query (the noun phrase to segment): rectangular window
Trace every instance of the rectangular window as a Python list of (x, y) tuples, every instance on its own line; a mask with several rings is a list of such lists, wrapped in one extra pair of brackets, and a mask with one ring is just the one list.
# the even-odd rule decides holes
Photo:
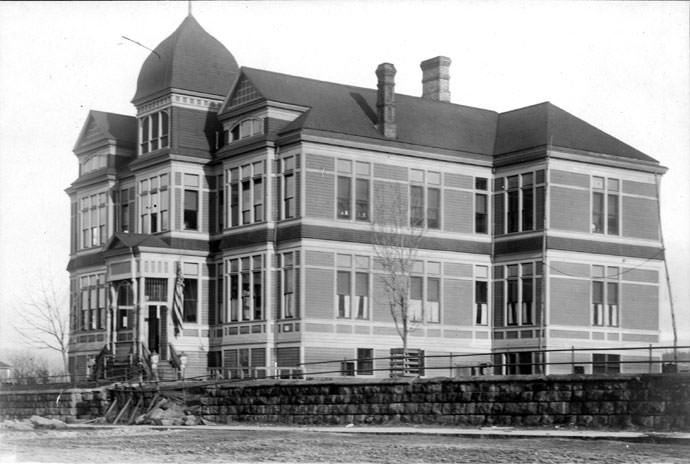
[(284, 268), (283, 273), (284, 278), (283, 287), (283, 314), (284, 318), (291, 318), (295, 317), (294, 279), (295, 273), (293, 268), (289, 267), (290, 268)]
[(351, 290), (351, 273), (348, 271), (337, 271), (337, 285), (336, 292), (338, 313), (338, 317), (343, 318), (351, 318), (351, 304), (350, 300)]
[(356, 181), (356, 220), (363, 221), (369, 221), (369, 179), (362, 179), (358, 178)]
[(507, 308), (507, 325), (517, 325), (519, 321), (518, 320), (518, 307), (519, 303), (518, 298), (518, 280), (515, 278), (507, 280), (507, 297), (506, 302)]
[(616, 327), (618, 326), (618, 284), (613, 282), (607, 282), (606, 290), (607, 308), (607, 323), (609, 326)]
[(483, 281), (475, 281), (475, 323), (478, 325), (487, 325), (488, 321), (488, 295), (487, 282)]
[(522, 175), (523, 184), (522, 189), (522, 231), (531, 231), (534, 227), (534, 192), (532, 178), (532, 173)]
[(488, 231), (488, 210), (487, 206), (488, 202), (487, 194), (475, 194), (475, 233), (481, 233), (486, 234)]
[(231, 224), (232, 227), (239, 225), (239, 183), (232, 183), (230, 187), (230, 194)]
[(440, 322), (440, 280), (437, 278), (428, 278), (427, 280), (426, 315), (427, 322)]
[(592, 370), (594, 374), (616, 374), (620, 373), (620, 355), (616, 354), (600, 353), (593, 353), (592, 356), (593, 366)]
[(357, 272), (355, 276), (355, 294), (356, 298), (355, 307), (356, 315), (357, 319), (369, 319), (369, 277), (367, 273)]
[(130, 229), (130, 214), (129, 193), (128, 189), (121, 190), (120, 199), (121, 204), (120, 211), (120, 231), (124, 233), (129, 233)]
[(192, 190), (185, 190), (184, 193), (184, 230), (198, 230), (198, 191)]
[(288, 219), (294, 217), (296, 212), (295, 209), (295, 178), (293, 173), (289, 173), (284, 175), (284, 218)]
[(239, 321), (239, 274), (232, 274), (230, 277), (230, 321)]
[(519, 190), (510, 190), (507, 194), (508, 199), (507, 212), (507, 232), (510, 233), (519, 232)]
[(619, 231), (619, 213), (618, 209), (619, 203), (619, 199), (618, 195), (613, 195), (609, 193), (607, 196), (607, 220), (608, 234), (614, 235), (618, 235)]
[(343, 219), (350, 219), (351, 215), (351, 206), (352, 202), (351, 187), (351, 177), (339, 176), (337, 188), (338, 193), (337, 200), (337, 210), (338, 218)]
[(410, 294), (408, 312), (408, 319), (412, 321), (423, 321), (423, 279), (420, 277), (410, 277)]
[(424, 227), (424, 190), (422, 186), (410, 186), (410, 227)]
[(183, 299), (183, 316), (184, 322), (197, 323), (198, 283), (197, 279), (190, 279), (184, 278)]
[(263, 319), (262, 300), (263, 302), (262, 293), (262, 274), (260, 270), (255, 270), (253, 273), (253, 299), (254, 309), (253, 320), (259, 320)]
[(254, 222), (263, 222), (263, 185), (262, 178), (254, 178), (254, 189), (253, 193), (254, 211)]
[(369, 348), (357, 348), (357, 375), (373, 375), (373, 349)]
[(169, 229), (169, 194), (168, 190), (162, 190), (160, 193), (160, 222), (161, 230), (165, 231)]
[(600, 192), (593, 192), (592, 197), (592, 233), (604, 233), (604, 194)]
[(534, 303), (533, 298), (534, 280), (530, 275), (529, 277), (522, 277), (522, 301), (521, 324), (524, 325), (532, 325), (534, 322)]
[(604, 326), (604, 311), (603, 307), (604, 299), (604, 283), (600, 281), (593, 281), (592, 284), (592, 303), (593, 321), (593, 325), (598, 326)]
[(251, 184), (248, 180), (242, 182), (242, 190), (241, 194), (242, 198), (242, 224), (247, 224), (251, 223), (251, 217), (252, 205), (250, 187), (251, 189)]
[(427, 188), (427, 227), (430, 228), (436, 229), (440, 228), (440, 189), (436, 188)]

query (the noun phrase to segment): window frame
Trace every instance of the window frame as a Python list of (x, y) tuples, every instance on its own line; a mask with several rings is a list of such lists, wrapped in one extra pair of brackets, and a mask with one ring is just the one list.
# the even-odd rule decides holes
[[(591, 222), (590, 233), (600, 235), (621, 236), (621, 179), (601, 175), (597, 176), (592, 175), (590, 182), (590, 218)], [(610, 212), (615, 209), (615, 213)]]
[(170, 144), (170, 139), (171, 119), (170, 115), (171, 107), (167, 107), (145, 115), (139, 118), (138, 125), (139, 142), (138, 146), (139, 156), (165, 148), (169, 148)]

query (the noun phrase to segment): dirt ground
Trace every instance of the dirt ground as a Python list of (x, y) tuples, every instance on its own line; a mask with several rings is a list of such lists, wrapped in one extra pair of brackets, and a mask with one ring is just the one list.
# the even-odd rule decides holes
[(443, 436), (346, 434), (341, 433), (214, 430), (186, 429), (156, 429), (136, 427), (122, 427), (111, 429), (4, 431), (0, 438), (0, 462), (99, 463), (214, 463), (237, 462), (355, 462), (404, 464), (420, 462), (441, 463), (453, 462), (488, 463), (690, 463), (690, 447), (681, 445), (632, 443), (602, 440), (548, 439), (480, 439)]

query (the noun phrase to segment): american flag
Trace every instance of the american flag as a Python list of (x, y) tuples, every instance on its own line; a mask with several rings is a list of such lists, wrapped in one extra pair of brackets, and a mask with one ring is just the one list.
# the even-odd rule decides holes
[(178, 261), (176, 271), (176, 276), (173, 299), (172, 306), (172, 310), (174, 326), (174, 332), (176, 337), (183, 329), (183, 297), (184, 279), (182, 273), (181, 263)]

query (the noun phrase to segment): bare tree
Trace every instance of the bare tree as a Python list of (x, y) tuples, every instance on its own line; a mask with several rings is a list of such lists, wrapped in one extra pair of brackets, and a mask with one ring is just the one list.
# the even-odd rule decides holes
[(48, 365), (45, 360), (29, 352), (16, 352), (9, 357), (9, 361), (12, 367), (12, 377), (14, 381), (23, 384), (48, 383), (50, 375)]
[(16, 325), (15, 329), (24, 339), (28, 345), (36, 348), (53, 350), (59, 353), (62, 359), (62, 367), (64, 373), (68, 372), (69, 322), (69, 310), (64, 293), (57, 291), (53, 281), (49, 279), (41, 279), (41, 286), (37, 292), (31, 296), (21, 309), (19, 316), (21, 320), (20, 325)]
[[(412, 217), (408, 212), (407, 190), (403, 184), (377, 184), (374, 220), (372, 222), (376, 262), (383, 272), (376, 276), (382, 286), (388, 302), (389, 308), (396, 330), (402, 341), (405, 370), (407, 374), (408, 335), (421, 323), (421, 308), (410, 307), (411, 276), (421, 242), (424, 235), (423, 205), (411, 205)], [(421, 209), (421, 221), (419, 214)]]

